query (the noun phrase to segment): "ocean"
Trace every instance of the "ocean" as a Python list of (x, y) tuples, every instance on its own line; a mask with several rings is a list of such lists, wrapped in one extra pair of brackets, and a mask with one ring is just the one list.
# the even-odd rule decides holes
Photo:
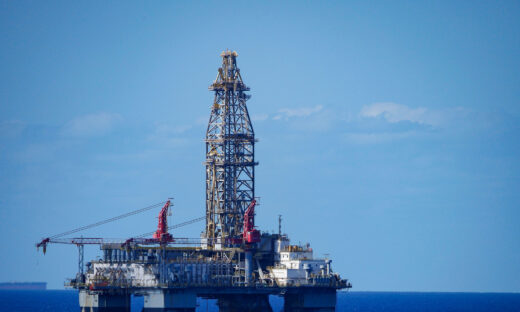
[[(450, 312), (485, 312), (494, 311), (507, 312), (511, 311), (520, 312), (520, 293), (433, 293), (411, 292), (352, 292), (339, 292), (336, 311), (385, 312), (431, 312), (435, 311)], [(1, 290), (0, 295), (0, 311), (25, 312), (39, 312), (64, 311), (79, 312), (77, 291), (69, 290), (40, 290), (36, 291), (26, 290)], [(219, 311), (214, 300), (200, 300), (197, 311)], [(282, 311), (283, 301), (280, 297), (271, 297), (270, 301), (274, 311)], [(132, 312), (140, 312), (143, 305), (143, 298), (132, 298)]]

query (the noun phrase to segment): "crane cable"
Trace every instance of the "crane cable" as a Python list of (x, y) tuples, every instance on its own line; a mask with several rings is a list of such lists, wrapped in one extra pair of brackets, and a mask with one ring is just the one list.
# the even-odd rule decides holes
[(58, 238), (85, 230), (118, 220), (137, 214), (141, 213), (145, 211), (153, 209), (165, 204), (167, 202), (165, 201), (161, 202), (153, 205), (138, 209), (127, 213), (98, 222), (84, 226), (71, 230), (48, 237), (51, 239), (55, 239)]

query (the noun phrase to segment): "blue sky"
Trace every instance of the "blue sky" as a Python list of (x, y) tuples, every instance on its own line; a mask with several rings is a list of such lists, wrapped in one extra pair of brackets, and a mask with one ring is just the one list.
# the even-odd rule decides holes
[[(295, 2), (108, 2), (54, 2), (1, 1), (0, 6), (0, 157), (1, 281), (47, 280), (50, 288), (62, 288), (63, 280), (77, 272), (77, 252), (73, 246), (51, 246), (45, 257), (33, 247), (37, 239), (175, 197), (173, 224), (204, 215), (204, 136), (213, 95), (206, 89), (215, 78), (222, 50), (233, 49), (239, 53), (238, 64), (253, 97), (248, 103), (258, 140), (257, 195), (261, 197), (256, 220), (262, 230), (277, 230), (277, 214), (284, 215), (283, 228), (296, 242), (310, 242), (317, 255), (331, 254), (334, 269), (351, 279), (355, 290), (444, 291), (520, 291), (519, 129), (520, 109), (520, 5), (515, 1), (483, 2)], [(87, 236), (126, 237), (155, 230), (158, 210), (83, 234)], [(179, 237), (197, 237), (204, 226), (200, 223), (172, 233)], [(96, 258), (96, 248), (87, 249), (87, 258)]]

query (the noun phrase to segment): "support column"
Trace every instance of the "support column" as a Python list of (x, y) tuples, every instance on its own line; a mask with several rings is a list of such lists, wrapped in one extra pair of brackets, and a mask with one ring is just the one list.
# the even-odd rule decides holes
[(144, 297), (144, 303), (143, 312), (194, 312), (196, 308), (196, 294), (192, 292), (169, 292), (165, 290), (154, 290), (147, 293)]
[(217, 303), (219, 308), (219, 312), (271, 312), (273, 311), (270, 305), (268, 295), (226, 295), (218, 298)]
[(244, 263), (245, 263), (244, 267), (245, 275), (245, 285), (248, 286), (251, 284), (253, 268), (253, 257), (252, 252), (251, 250), (247, 250), (245, 253), (245, 259)]
[(130, 312), (131, 303), (130, 299), (130, 295), (119, 295), (97, 294), (92, 294), (85, 290), (80, 290), (79, 295), (79, 304), (81, 312)]
[(284, 294), (284, 312), (334, 312), (336, 304), (336, 291), (332, 290), (322, 291), (315, 290), (311, 292), (306, 292), (295, 294)]

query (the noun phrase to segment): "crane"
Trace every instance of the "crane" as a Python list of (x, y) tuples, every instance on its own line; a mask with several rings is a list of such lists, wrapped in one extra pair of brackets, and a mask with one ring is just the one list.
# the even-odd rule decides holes
[(260, 242), (260, 231), (255, 228), (255, 221), (254, 221), (256, 201), (257, 200), (253, 199), (244, 214), (244, 215), (243, 238), (245, 242), (249, 244)]
[(174, 240), (172, 236), (168, 231), (167, 217), (169, 209), (171, 205), (171, 204), (170, 200), (168, 200), (160, 212), (158, 218), (158, 227), (156, 232), (154, 233), (153, 238), (162, 244), (168, 243), (169, 242), (173, 242)]
[[(44, 254), (46, 253), (48, 244), (62, 244), (77, 245), (79, 253), (78, 273), (83, 275), (83, 265), (84, 245), (100, 245), (112, 243), (119, 244), (123, 247), (128, 247), (133, 244), (144, 245), (148, 245), (159, 244), (163, 245), (175, 243), (178, 244), (200, 244), (200, 239), (182, 238), (175, 239), (168, 231), (204, 220), (205, 216), (189, 220), (169, 227), (167, 220), (169, 209), (172, 205), (171, 201), (169, 198), (166, 202), (162, 202), (142, 208), (114, 217), (97, 222), (48, 237), (43, 239), (36, 244), (37, 249), (42, 248)], [(156, 231), (142, 234), (138, 236), (126, 239), (115, 239), (88, 237), (81, 237), (65, 238), (64, 236), (72, 234), (115, 221), (159, 207), (159, 206), (165, 203), (159, 214), (158, 219), (158, 226)], [(145, 237), (153, 234), (153, 238), (147, 238)]]
[[(176, 224), (172, 226), (168, 226), (167, 217), (169, 210), (172, 204), (169, 198), (166, 202), (162, 202), (136, 210), (114, 217), (68, 231), (45, 238), (36, 244), (37, 249), (42, 248), (45, 255), (48, 244), (70, 244), (79, 246), (82, 245), (100, 245), (110, 243), (116, 243), (127, 244), (131, 243), (140, 244), (149, 244), (172, 243), (175, 241), (172, 235), (167, 231), (195, 223), (204, 220), (206, 217), (200, 217)], [(63, 236), (69, 235), (108, 223), (112, 222), (152, 209), (164, 204), (159, 214), (158, 219), (158, 226), (156, 231), (146, 233), (127, 239), (111, 239), (103, 238), (83, 237), (63, 238)], [(183, 238), (178, 241), (179, 244), (194, 244), (192, 239)], [(154, 238), (144, 238), (152, 234)]]

